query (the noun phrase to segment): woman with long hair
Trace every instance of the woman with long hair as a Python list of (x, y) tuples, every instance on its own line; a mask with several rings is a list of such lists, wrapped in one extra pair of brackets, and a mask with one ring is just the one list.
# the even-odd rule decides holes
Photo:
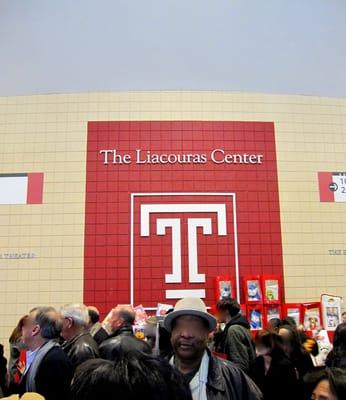
[(342, 323), (337, 326), (334, 334), (333, 347), (332, 351), (328, 355), (326, 361), (326, 366), (331, 367), (346, 368), (346, 323)]
[(298, 378), (302, 383), (303, 376), (314, 368), (312, 359), (310, 355), (303, 347), (302, 342), (297, 329), (288, 325), (284, 325), (280, 327), (279, 334), (282, 337), (284, 350), (288, 358), (292, 363), (296, 369)]
[(264, 400), (272, 400), (276, 399), (285, 400), (297, 398), (298, 381), (295, 369), (293, 365), (287, 357), (283, 349), (283, 343), (282, 339), (277, 333), (268, 331), (259, 332), (255, 340), (257, 357), (251, 365), (249, 374), (262, 391)]

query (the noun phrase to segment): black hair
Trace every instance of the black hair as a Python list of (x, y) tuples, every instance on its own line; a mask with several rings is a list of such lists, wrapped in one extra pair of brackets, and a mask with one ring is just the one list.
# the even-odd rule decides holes
[(277, 331), (282, 325), (282, 320), (279, 318), (272, 318), (268, 321), (267, 328), (269, 330)]
[(279, 360), (283, 358), (287, 358), (283, 348), (283, 342), (282, 337), (277, 334), (277, 333), (270, 331), (260, 331), (257, 335), (255, 339), (255, 342), (256, 346), (262, 346), (266, 348), (270, 349), (269, 355), (273, 358), (271, 359)]
[(120, 309), (118, 312), (119, 317), (124, 320), (125, 325), (133, 325), (135, 321), (135, 314), (125, 309)]
[(139, 398), (143, 400), (192, 400), (192, 398), (189, 387), (180, 373), (176, 370), (165, 360), (156, 358), (137, 352), (133, 352), (121, 358), (115, 363), (108, 360), (96, 359), (89, 360), (78, 366), (71, 387), (73, 400), (94, 400), (98, 398), (113, 398), (131, 400), (138, 400)]
[(340, 323), (337, 327), (334, 333), (333, 348), (328, 355), (326, 361), (326, 365), (330, 367), (339, 367), (346, 368), (346, 323)]
[(340, 355), (346, 356), (346, 323), (340, 323), (336, 328), (334, 334), (333, 344), (333, 348), (336, 353), (340, 353)]
[(303, 358), (305, 353), (306, 353), (302, 345), (302, 342), (299, 333), (297, 329), (290, 325), (282, 325), (279, 330), (284, 329), (288, 331), (288, 338), (283, 338), (284, 348), (286, 348), (286, 353), (288, 357), (293, 363), (294, 365), (298, 362)]
[(61, 331), (62, 327), (62, 323), (54, 307), (46, 306), (36, 307), (30, 310), (30, 314), (32, 313), (35, 321), (40, 327), (41, 337), (47, 339), (55, 339), (59, 338)]
[(227, 311), (231, 317), (233, 317), (237, 315), (240, 311), (240, 306), (237, 300), (235, 299), (227, 298), (223, 298), (216, 304), (217, 310)]
[(100, 316), (98, 312), (96, 310), (88, 308), (88, 313), (90, 320), (91, 323), (94, 324), (98, 322), (99, 322), (100, 318)]
[(292, 327), (296, 328), (297, 326), (296, 320), (292, 317), (290, 316), (285, 317), (282, 321), (283, 326), (284, 325), (288, 325)]
[(134, 351), (151, 354), (152, 350), (150, 346), (147, 342), (138, 339), (132, 336), (120, 335), (107, 339), (100, 344), (99, 349), (100, 357), (112, 361), (116, 361)]
[(331, 392), (336, 396), (337, 400), (341, 400), (346, 399), (346, 369), (342, 368), (337, 368), (319, 367), (314, 369), (314, 371), (307, 373), (304, 377), (304, 383), (311, 394), (314, 389), (321, 381), (326, 380), (329, 382)]

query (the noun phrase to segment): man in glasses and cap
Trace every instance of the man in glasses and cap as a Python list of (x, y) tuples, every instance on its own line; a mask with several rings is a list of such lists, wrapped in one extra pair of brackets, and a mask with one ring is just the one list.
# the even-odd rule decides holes
[(261, 393), (257, 387), (247, 375), (232, 363), (228, 361), (220, 359), (212, 355), (207, 346), (209, 334), (216, 329), (216, 320), (212, 315), (207, 312), (205, 304), (201, 299), (195, 298), (184, 298), (177, 302), (173, 311), (165, 317), (164, 326), (171, 334), (171, 341), (174, 353), (170, 361), (183, 375), (187, 382), (189, 383), (192, 394), (194, 400), (257, 400), (262, 399)]

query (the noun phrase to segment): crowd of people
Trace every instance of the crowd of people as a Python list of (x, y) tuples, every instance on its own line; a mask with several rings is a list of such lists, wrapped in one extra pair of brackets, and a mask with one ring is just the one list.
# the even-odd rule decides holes
[(119, 305), (112, 310), (102, 322), (97, 308), (80, 304), (67, 305), (58, 310), (51, 307), (36, 307), (20, 319), (9, 339), (10, 351), (8, 363), (4, 356), (3, 346), (0, 346), (0, 397), (9, 399), (84, 400), (103, 398), (125, 399), (196, 400), (271, 400), (275, 399), (316, 400), (346, 400), (346, 320), (336, 328), (332, 349), (323, 362), (316, 366), (314, 359), (320, 351), (318, 343), (297, 327), (291, 318), (270, 320), (266, 329), (253, 335), (248, 321), (242, 313), (237, 301), (229, 298), (221, 299), (217, 305), (216, 317), (209, 313), (203, 301), (196, 298), (186, 298), (178, 301), (173, 309), (168, 311), (164, 318), (156, 320), (151, 317), (143, 340), (134, 335), (135, 310), (129, 305)]

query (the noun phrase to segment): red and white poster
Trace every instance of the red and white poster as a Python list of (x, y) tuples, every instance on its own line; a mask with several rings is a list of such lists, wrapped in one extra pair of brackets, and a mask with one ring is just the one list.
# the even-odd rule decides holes
[(320, 199), (321, 202), (346, 202), (346, 172), (318, 172), (319, 187)]
[(21, 204), (43, 204), (43, 190), (44, 174), (41, 172), (36, 172), (34, 173), (22, 173), (0, 174), (0, 205)]
[(241, 283), (245, 275), (283, 275), (280, 221), (274, 126), (271, 122), (145, 121), (138, 122), (119, 121), (115, 122), (88, 122), (86, 194), (84, 298), (85, 304), (93, 304), (105, 311), (118, 303), (142, 304), (146, 309), (156, 309), (158, 303), (173, 304), (183, 296), (195, 296), (203, 298), (210, 307), (215, 301), (215, 277), (227, 274), (235, 284), (235, 294), (243, 302)]

